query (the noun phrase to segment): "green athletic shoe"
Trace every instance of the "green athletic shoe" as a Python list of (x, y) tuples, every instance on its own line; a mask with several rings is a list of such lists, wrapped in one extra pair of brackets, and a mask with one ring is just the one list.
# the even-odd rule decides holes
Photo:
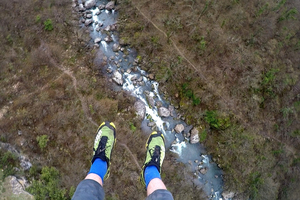
[(146, 167), (151, 166), (156, 166), (160, 174), (161, 172), (161, 166), (162, 166), (165, 155), (165, 148), (164, 137), (162, 133), (158, 133), (155, 131), (153, 132), (152, 132), (148, 139), (146, 143), (146, 157), (142, 170), (140, 178), (141, 183), (146, 187), (144, 174)]
[(104, 180), (108, 178), (110, 173), (110, 164), (112, 151), (115, 145), (116, 141), (116, 136), (115, 125), (111, 122), (103, 122), (99, 127), (97, 131), (97, 134), (94, 142), (93, 153), (92, 163), (94, 162), (96, 158), (100, 158), (102, 160), (107, 162), (107, 171), (104, 177)]

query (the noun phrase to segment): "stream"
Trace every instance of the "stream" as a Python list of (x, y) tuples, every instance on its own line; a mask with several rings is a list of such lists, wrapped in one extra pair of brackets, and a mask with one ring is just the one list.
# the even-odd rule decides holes
[[(96, 58), (95, 63), (107, 63), (101, 69), (107, 76), (109, 80), (113, 82), (113, 88), (116, 90), (125, 90), (137, 99), (136, 105), (141, 108), (141, 115), (143, 119), (141, 126), (144, 133), (149, 133), (155, 130), (160, 131), (164, 134), (166, 141), (166, 149), (178, 155), (178, 161), (184, 163), (191, 171), (195, 176), (194, 183), (200, 186), (208, 196), (208, 199), (221, 200), (223, 189), (222, 170), (212, 161), (212, 157), (206, 154), (204, 146), (199, 143), (191, 144), (187, 135), (193, 127), (185, 123), (177, 112), (175, 108), (166, 101), (164, 95), (159, 92), (159, 83), (155, 81), (153, 76), (140, 68), (139, 63), (139, 59), (135, 50), (128, 47), (119, 45), (120, 42), (116, 30), (116, 25), (118, 17), (118, 12), (114, 10), (114, 6), (108, 7), (108, 1), (102, 0), (100, 1), (88, 0), (83, 7), (82, 0), (79, 0), (77, 5), (73, 0), (73, 8), (76, 4), (77, 9), (82, 15), (80, 20), (82, 28), (88, 27), (91, 39), (89, 44), (99, 49)], [(159, 110), (160, 106), (169, 109), (169, 116), (162, 117)], [(183, 133), (177, 133), (173, 130), (177, 124), (182, 124), (184, 127)], [(204, 171), (199, 170), (204, 168)]]

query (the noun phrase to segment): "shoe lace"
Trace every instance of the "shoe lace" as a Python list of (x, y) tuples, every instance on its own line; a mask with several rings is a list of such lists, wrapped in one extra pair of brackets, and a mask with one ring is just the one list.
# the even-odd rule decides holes
[(160, 146), (157, 145), (153, 148), (149, 149), (149, 153), (151, 156), (151, 161), (156, 162), (154, 163), (159, 163), (160, 155)]

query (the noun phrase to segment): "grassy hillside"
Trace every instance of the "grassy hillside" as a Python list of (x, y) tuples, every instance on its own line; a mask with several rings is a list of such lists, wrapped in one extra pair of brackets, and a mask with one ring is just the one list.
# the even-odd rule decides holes
[(184, 1), (175, 1), (121, 0), (121, 15), (119, 25), (122, 39), (138, 50), (140, 56), (143, 60), (143, 68), (155, 74), (163, 90), (167, 91), (166, 97), (183, 113), (188, 123), (205, 128), (200, 135), (205, 145), (225, 172), (225, 190), (236, 191), (241, 199), (294, 199), (299, 195), (299, 145), (300, 83), (299, 79), (300, 37), (299, 31), (300, 5), (297, 1), (275, 1), (270, 0), (260, 1), (202, 1), (198, 0)]

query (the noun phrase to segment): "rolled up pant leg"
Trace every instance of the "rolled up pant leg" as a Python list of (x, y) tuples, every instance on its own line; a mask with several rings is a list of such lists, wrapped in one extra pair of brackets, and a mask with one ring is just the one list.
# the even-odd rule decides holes
[(88, 179), (84, 179), (86, 180), (81, 181), (77, 187), (75, 192), (72, 198), (72, 200), (104, 200), (105, 196), (104, 190), (102, 186), (97, 182), (93, 180)]
[(158, 190), (156, 190), (147, 197), (146, 200), (173, 200), (173, 196), (172, 195), (168, 190), (160, 189)]

